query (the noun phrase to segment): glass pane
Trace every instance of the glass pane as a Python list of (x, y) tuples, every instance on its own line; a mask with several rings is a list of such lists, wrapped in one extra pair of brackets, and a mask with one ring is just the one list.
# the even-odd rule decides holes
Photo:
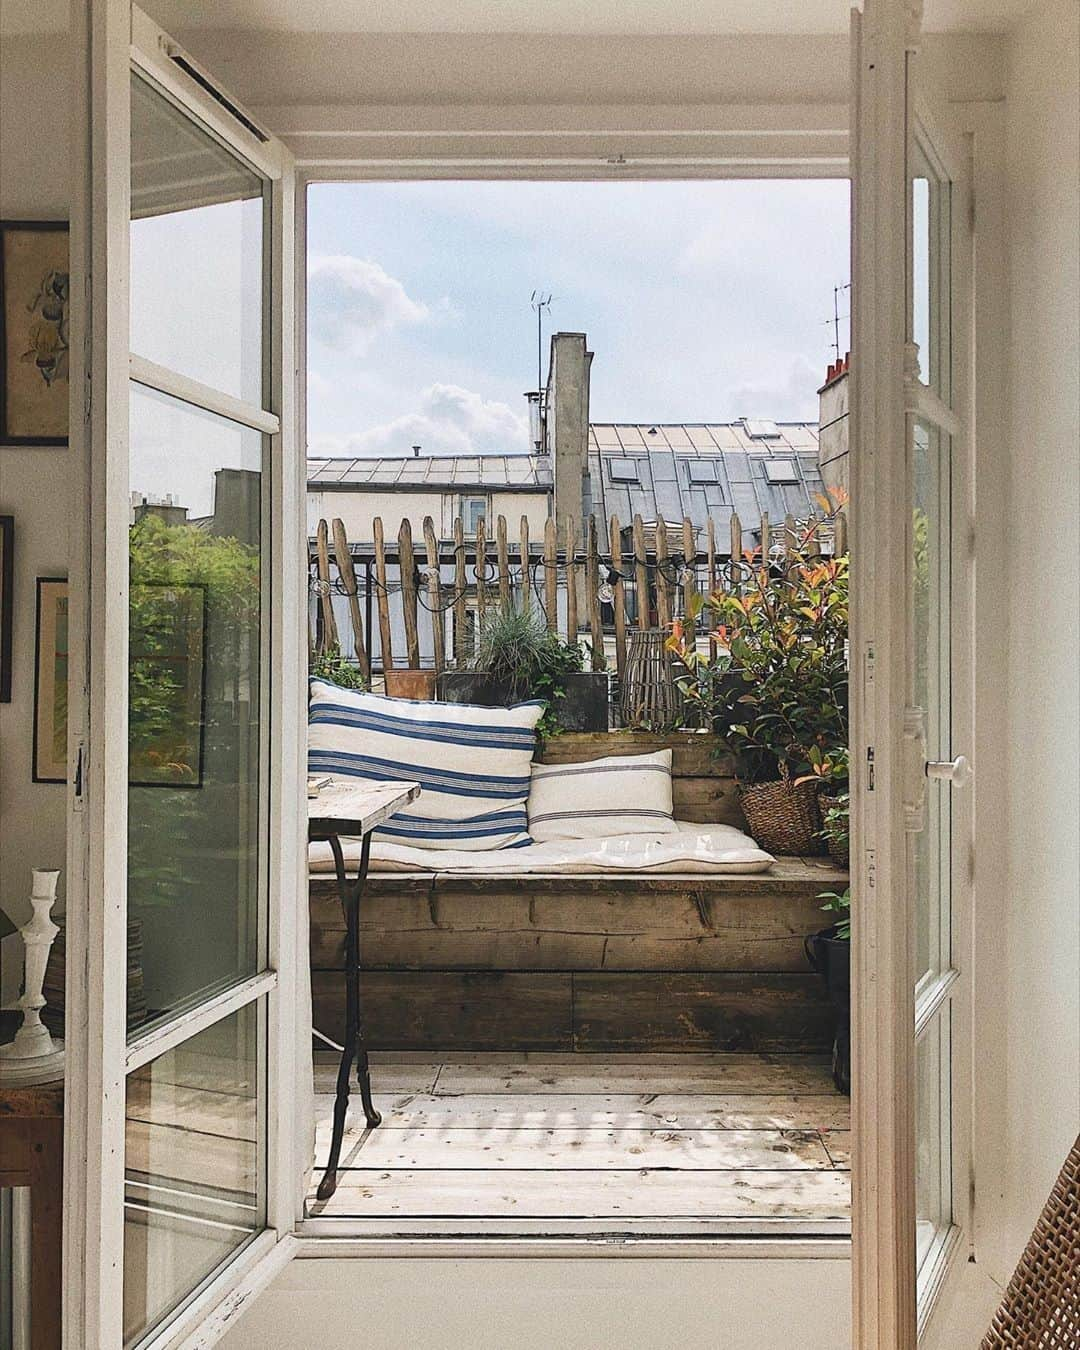
[[(913, 439), (913, 705), (925, 710), (928, 759), (941, 760), (951, 758), (951, 655), (949, 610), (951, 506), (950, 477), (950, 438), (924, 423), (916, 422)], [(913, 879), (916, 913), (916, 986), (948, 966), (951, 837), (951, 785), (940, 780), (928, 780), (925, 829), (911, 836)]]
[(257, 970), (261, 823), (260, 793), (261, 481), (263, 435), (133, 383), (131, 396), (130, 661), (129, 770), (129, 977), (135, 996), (129, 1003), (129, 1028), (170, 1015), (197, 996)]
[(919, 347), (919, 378), (948, 402), (951, 396), (949, 349), (950, 339), (951, 191), (949, 182), (936, 171), (924, 147), (917, 139), (914, 150), (914, 170), (911, 182), (911, 277), (912, 293), (911, 338)]
[(263, 397), (263, 330), (264, 222), (263, 181), (143, 80), (133, 76), (131, 119), (132, 142), (130, 259), (131, 275), (131, 348), (134, 353), (249, 402), (260, 405)]
[(125, 1145), (124, 1310), (124, 1345), (131, 1345), (183, 1301), (221, 1263), (263, 1225), (260, 1176), (263, 1161), (262, 1116), (258, 1046), (262, 1006), (252, 1003), (131, 1074), (127, 1081)]
[(951, 1185), (949, 1145), (950, 1132), (948, 1083), (949, 1009), (946, 1005), (918, 1044), (916, 1052), (916, 1267), (920, 1272), (937, 1238), (947, 1230), (951, 1222)]

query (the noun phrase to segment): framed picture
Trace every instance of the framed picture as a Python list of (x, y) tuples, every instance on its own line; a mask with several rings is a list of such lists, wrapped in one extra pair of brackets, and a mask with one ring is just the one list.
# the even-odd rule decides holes
[(67, 777), (68, 644), (68, 581), (63, 578), (37, 578), (37, 591), (35, 666), (35, 682), (32, 777), (34, 782), (65, 782)]
[(14, 571), (14, 518), (9, 515), (0, 515), (0, 702), (11, 702), (12, 672), (13, 575)]
[(134, 786), (198, 787), (202, 786), (205, 713), (207, 595), (202, 584), (132, 584), (129, 665), (129, 783)]
[(66, 221), (26, 222), (0, 221), (0, 443), (15, 445), (66, 445), (68, 441), (69, 228)]

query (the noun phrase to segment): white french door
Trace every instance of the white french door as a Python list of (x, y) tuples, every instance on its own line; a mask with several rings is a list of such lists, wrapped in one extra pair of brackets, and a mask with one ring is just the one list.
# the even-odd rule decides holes
[(855, 1139), (853, 1221), (855, 1344), (862, 1350), (906, 1350), (913, 1346), (968, 1223), (969, 1145), (970, 925), (973, 857), (972, 718), (973, 518), (970, 397), (971, 230), (965, 149), (950, 133), (947, 116), (919, 85), (917, 8), (891, 0), (868, 0), (853, 20), (854, 135), (852, 489), (855, 520), (852, 652), (855, 785), (853, 870), (855, 963), (853, 1023)]
[(303, 473), (295, 443), (291, 320), (293, 208), (291, 159), (176, 44), (124, 0), (76, 4), (87, 85), (84, 190), (74, 209), (73, 274), (87, 279), (78, 354), (88, 398), (76, 411), (88, 509), (70, 585), (80, 643), (71, 693), (70, 951), (86, 949), (86, 969), (69, 971), (67, 1187), (65, 1343), (100, 1350), (183, 1344), (197, 1332), (208, 1345), (238, 1290), (266, 1277), (289, 1253), (299, 1169), (292, 1153), (298, 995), (296, 898), (302, 894), (300, 694)]

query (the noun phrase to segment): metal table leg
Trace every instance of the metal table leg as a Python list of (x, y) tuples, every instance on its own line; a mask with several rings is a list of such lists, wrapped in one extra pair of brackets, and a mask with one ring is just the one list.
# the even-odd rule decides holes
[(359, 908), (368, 870), (371, 837), (370, 833), (363, 835), (359, 870), (355, 883), (349, 884), (339, 838), (332, 835), (328, 839), (334, 859), (339, 891), (346, 921), (345, 961), (346, 1023), (342, 1054), (337, 1077), (332, 1136), (327, 1168), (317, 1190), (318, 1200), (328, 1200), (336, 1191), (338, 1167), (349, 1101), (351, 1068), (355, 1057), (364, 1115), (369, 1128), (376, 1128), (382, 1121), (372, 1102), (368, 1054), (362, 1027), (359, 981), (360, 946), (359, 937)]

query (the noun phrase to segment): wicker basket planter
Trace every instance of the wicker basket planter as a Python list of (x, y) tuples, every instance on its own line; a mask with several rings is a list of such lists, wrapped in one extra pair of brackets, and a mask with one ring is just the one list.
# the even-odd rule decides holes
[(818, 800), (818, 782), (811, 781), (795, 784), (788, 779), (739, 787), (739, 799), (750, 833), (759, 846), (769, 852), (781, 855), (822, 856), (827, 852), (821, 833), (822, 823)]
[[(840, 867), (848, 870), (850, 857), (850, 843), (849, 838), (846, 834), (843, 839), (839, 840), (829, 837), (825, 840), (830, 858)], [(842, 802), (840, 797), (822, 794), (818, 798), (819, 807), (823, 822), (825, 816), (830, 809), (841, 806)]]

